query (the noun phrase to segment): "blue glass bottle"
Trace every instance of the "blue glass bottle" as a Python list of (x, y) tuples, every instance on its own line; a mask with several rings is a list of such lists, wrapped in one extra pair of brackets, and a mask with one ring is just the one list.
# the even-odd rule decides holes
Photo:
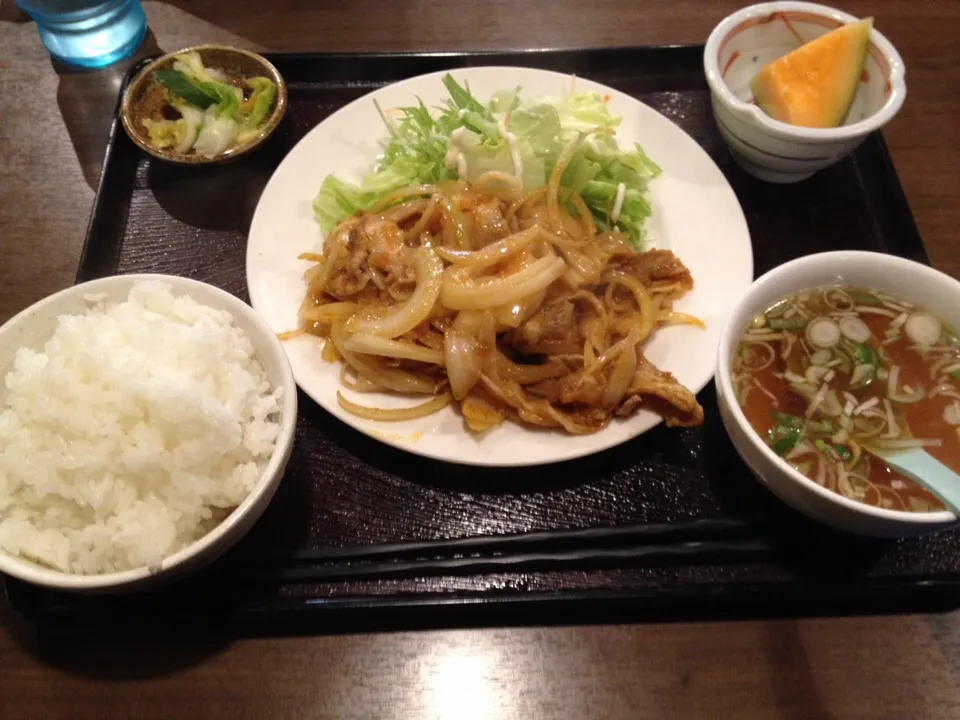
[(17, 4), (36, 21), (41, 40), (54, 58), (69, 64), (93, 68), (106, 66), (133, 54), (143, 42), (147, 29), (146, 17), (140, 0), (17, 0)]

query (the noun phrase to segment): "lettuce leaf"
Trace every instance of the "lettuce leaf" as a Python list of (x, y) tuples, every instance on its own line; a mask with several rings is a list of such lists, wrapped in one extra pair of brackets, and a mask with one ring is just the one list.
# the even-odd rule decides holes
[[(314, 211), (325, 233), (329, 231), (345, 218), (370, 207), (382, 194), (407, 185), (430, 184), (458, 178), (472, 182), (486, 171), (515, 172), (513, 152), (505, 133), (509, 132), (523, 167), (520, 178), (526, 191), (544, 187), (567, 145), (584, 132), (591, 133), (576, 151), (563, 174), (560, 186), (580, 194), (602, 229), (615, 227), (625, 233), (639, 250), (643, 247), (645, 221), (652, 211), (646, 197), (649, 181), (661, 172), (638, 144), (631, 149), (621, 149), (613, 136), (622, 119), (610, 112), (606, 99), (595, 93), (570, 93), (562, 97), (523, 101), (520, 87), (498, 92), (485, 104), (472, 94), (467, 84), (460, 85), (449, 73), (441, 80), (450, 97), (442, 108), (428, 108), (419, 98), (416, 105), (387, 111), (376, 106), (390, 134), (376, 168), (358, 185), (328, 176), (313, 203)], [(621, 183), (624, 187), (624, 201), (615, 222), (612, 214)], [(466, 166), (466, 177), (459, 178), (460, 168)]]
[(389, 166), (368, 175), (360, 185), (342, 180), (331, 174), (324, 181), (312, 204), (314, 213), (318, 220), (324, 233), (328, 233), (344, 219), (366, 209), (383, 195), (393, 190), (420, 182), (418, 175), (419, 167), (415, 158), (400, 158)]

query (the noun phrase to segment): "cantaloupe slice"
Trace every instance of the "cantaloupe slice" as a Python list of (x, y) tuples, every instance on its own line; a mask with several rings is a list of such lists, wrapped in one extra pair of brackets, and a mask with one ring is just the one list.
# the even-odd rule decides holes
[(753, 79), (751, 85), (756, 103), (768, 115), (777, 120), (794, 125), (815, 128), (837, 127), (843, 122), (855, 97), (869, 47), (873, 18), (868, 18), (839, 27), (765, 66)]

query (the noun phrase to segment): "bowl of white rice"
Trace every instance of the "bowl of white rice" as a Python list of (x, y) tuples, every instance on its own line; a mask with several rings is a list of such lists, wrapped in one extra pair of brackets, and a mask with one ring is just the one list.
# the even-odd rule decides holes
[(0, 572), (36, 584), (72, 591), (138, 590), (198, 569), (232, 546), (250, 529), (272, 499), (290, 456), (296, 423), (297, 393), (289, 362), (277, 337), (249, 305), (225, 291), (195, 280), (164, 275), (125, 275), (99, 279), (63, 290), (33, 305), (0, 327)]

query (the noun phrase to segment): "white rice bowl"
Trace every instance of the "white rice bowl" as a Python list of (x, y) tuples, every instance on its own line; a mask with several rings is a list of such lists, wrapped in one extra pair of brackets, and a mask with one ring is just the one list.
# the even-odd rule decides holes
[[(14, 353), (0, 388), (0, 551), (40, 567), (75, 575), (99, 575), (145, 568), (151, 572), (217, 527), (260, 483), (279, 445), (292, 443), (292, 417), (283, 422), (291, 402), (284, 403), (283, 392), (296, 393), (281, 382), (271, 382), (248, 336), (228, 311), (204, 305), (157, 280), (128, 280), (120, 301), (87, 293), (69, 313), (55, 315), (55, 329), (45, 342), (24, 342)], [(278, 470), (281, 474), (290, 450), (287, 446)]]

